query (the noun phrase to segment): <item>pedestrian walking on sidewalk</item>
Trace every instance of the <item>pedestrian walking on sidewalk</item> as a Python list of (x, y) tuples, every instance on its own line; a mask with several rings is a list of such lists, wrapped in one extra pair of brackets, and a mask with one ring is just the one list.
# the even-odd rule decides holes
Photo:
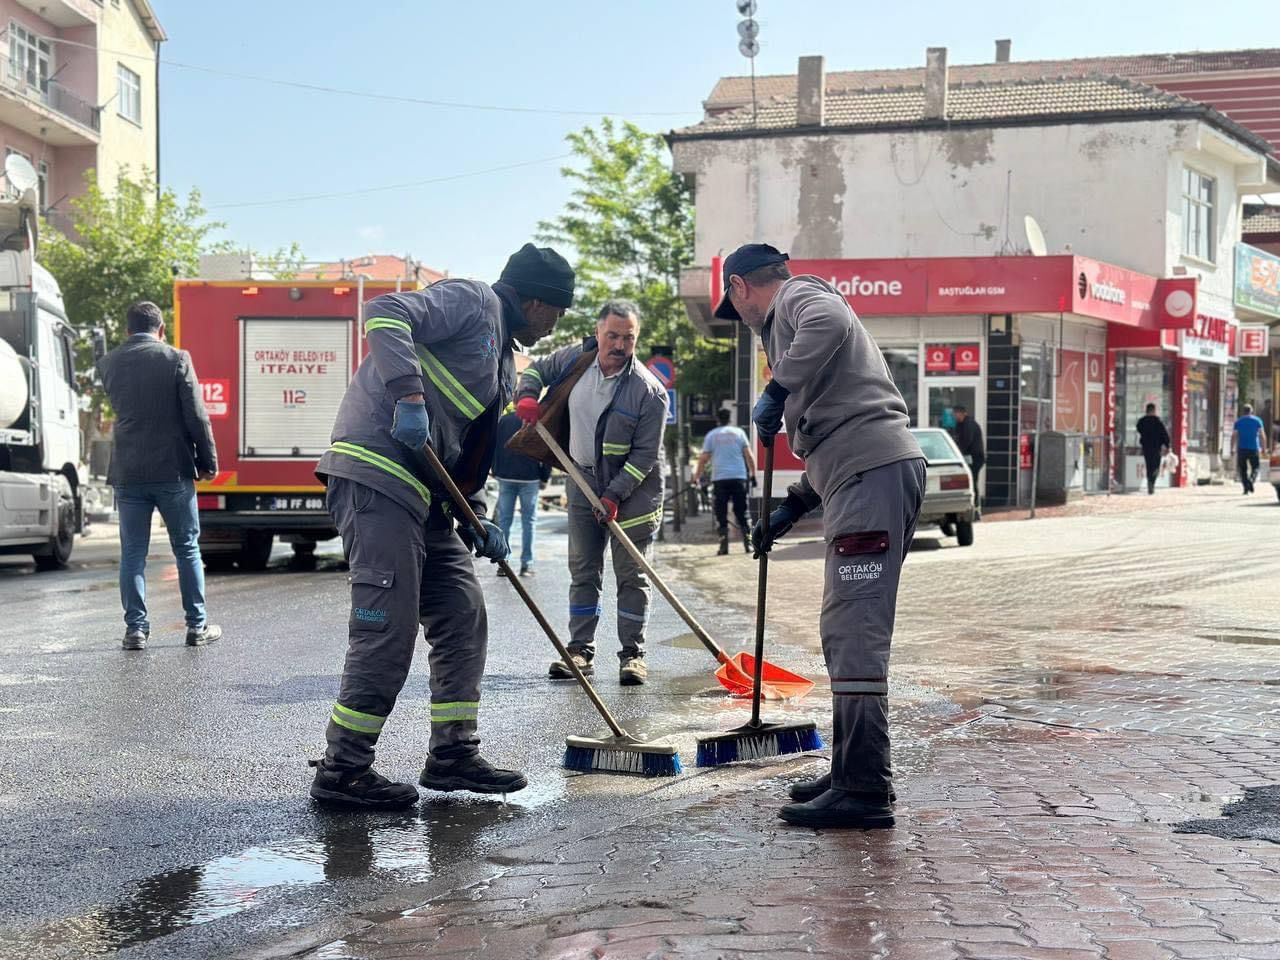
[(495, 768), (479, 755), (478, 715), (487, 649), (487, 611), (470, 552), (496, 562), (509, 553), (502, 531), (487, 519), (483, 539), (465, 524), (457, 528), (452, 502), (421, 453), (427, 442), (481, 517), (485, 516), (484, 484), (491, 468), (499, 418), (515, 387), (513, 340), (530, 346), (551, 332), (572, 301), (575, 273), (556, 251), (527, 244), (509, 259), (497, 284), (447, 278), (423, 290), (381, 295), (364, 306), (364, 329), (369, 348), (341, 403), (329, 448), (316, 469), (327, 486), (327, 506), (340, 533), (350, 569), (351, 606), (348, 649), (340, 689), (326, 728), (327, 748), (311, 787), (311, 797), (323, 803), (371, 808), (404, 808), (419, 800), (414, 784), (392, 782), (373, 770), (376, 745), (407, 676), (421, 625), (430, 648), (430, 749), (418, 783), (431, 789), (510, 794), (528, 785), (520, 772)]
[(952, 433), (961, 453), (971, 470), (975, 503), (981, 508), (980, 475), (985, 463), (985, 445), (982, 429), (975, 419), (970, 417), (966, 405), (958, 404), (953, 409), (955, 424)]
[(152, 302), (139, 301), (128, 308), (126, 318), (128, 338), (98, 361), (97, 368), (115, 414), (108, 482), (114, 486), (120, 529), (121, 551), (119, 583), (126, 630), (121, 646), (126, 650), (144, 650), (150, 634), (146, 597), (145, 569), (153, 514), (158, 510), (166, 526), (176, 564), (186, 623), (186, 645), (202, 646), (220, 639), (221, 627), (208, 623), (205, 604), (205, 579), (199, 543), (200, 530), (194, 479), (211, 480), (217, 472), (217, 455), (211, 427), (190, 355), (167, 344), (162, 310)]
[(1246, 403), (1242, 408), (1242, 413), (1233, 426), (1233, 447), (1237, 457), (1239, 479), (1241, 480), (1244, 494), (1252, 494), (1260, 467), (1260, 457), (1267, 452), (1265, 428), (1262, 420), (1253, 413), (1253, 407)]
[[(506, 444), (522, 426), (522, 422), (512, 406), (499, 422), (493, 473), (499, 484), (498, 505), (498, 523), (504, 538), (510, 544), (510, 532), (517, 503), (520, 509), (522, 530), (520, 577), (533, 576), (534, 542), (540, 490), (546, 487), (551, 471), (550, 466), (506, 448)], [(499, 567), (499, 576), (505, 575)]]
[(747, 519), (747, 502), (748, 488), (756, 485), (755, 468), (747, 435), (742, 429), (730, 425), (731, 415), (730, 410), (720, 410), (718, 416), (720, 425), (708, 432), (703, 442), (703, 449), (696, 466), (693, 483), (700, 486), (709, 463), (713, 485), (713, 511), (720, 538), (719, 555), (727, 555), (729, 551), (728, 506), (732, 502), (734, 514), (746, 551), (750, 553), (750, 530)]
[[(662, 517), (662, 440), (666, 417), (666, 389), (634, 355), (642, 322), (635, 303), (613, 299), (599, 310), (596, 334), (580, 346), (568, 346), (528, 366), (520, 381), (516, 410), (526, 422), (535, 422), (541, 414), (537, 397), (547, 385), (553, 395), (568, 390), (569, 453), (608, 512), (598, 517), (584, 494), (572, 482), (568, 488), (569, 612), (570, 641), (567, 648), (583, 673), (592, 674), (596, 630), (602, 611), (600, 603), (605, 551), (611, 536), (606, 524), (613, 519), (642, 552), (648, 554)], [(650, 599), (650, 582), (630, 554), (615, 544), (610, 550), (616, 583), (620, 684), (642, 685), (648, 677), (644, 646)], [(573, 676), (561, 660), (554, 660), (547, 675), (556, 680)], [(595, 357), (586, 366), (577, 362), (589, 354)]]
[(790, 276), (786, 255), (766, 244), (747, 244), (728, 256), (723, 267), (724, 296), (714, 313), (718, 318), (742, 321), (762, 338), (772, 376), (751, 415), (763, 443), (771, 443), (786, 421), (790, 449), (804, 461), (804, 473), (769, 517), (769, 539), (758, 522), (752, 535), (758, 552), (765, 552), (803, 516), (821, 504), (826, 544), (826, 575), (819, 627), (833, 695), (832, 769), (829, 775), (792, 787), (793, 803), (783, 807), (779, 816), (791, 823), (819, 827), (889, 827), (893, 825), (887, 674), (901, 566), (909, 549), (925, 490), (925, 457), (910, 431), (907, 408), (876, 345), (842, 296), (826, 281), (814, 276)]
[(1137, 421), (1136, 428), (1139, 438), (1139, 443), (1145, 463), (1148, 493), (1154, 495), (1154, 487), (1164, 457), (1169, 453), (1170, 439), (1167, 429), (1157, 414), (1157, 409), (1155, 403), (1147, 403), (1145, 415)]

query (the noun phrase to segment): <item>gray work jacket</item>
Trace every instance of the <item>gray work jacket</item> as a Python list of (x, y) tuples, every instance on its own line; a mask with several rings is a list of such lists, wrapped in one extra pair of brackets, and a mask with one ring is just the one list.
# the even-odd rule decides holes
[(210, 423), (189, 354), (145, 333), (135, 334), (101, 358), (96, 365), (116, 416), (108, 481), (112, 485), (188, 481), (203, 473), (217, 472), (217, 456)]
[[(619, 505), (618, 523), (636, 540), (652, 535), (661, 521), (663, 509), (663, 457), (662, 439), (667, 413), (667, 395), (665, 389), (647, 368), (632, 357), (621, 372), (612, 400), (596, 424), (594, 478), (597, 496), (607, 497)], [(516, 396), (538, 398), (545, 386), (551, 392), (573, 385), (561, 382), (584, 353), (598, 349), (595, 339), (590, 337), (584, 344), (567, 347), (532, 363), (521, 375)]]
[(430, 422), (430, 444), (477, 512), (484, 514), (483, 484), (492, 464), (499, 414), (511, 398), (516, 378), (510, 331), (522, 318), (516, 298), (477, 281), (449, 278), (418, 291), (387, 294), (372, 299), (364, 307), (364, 328), (370, 349), (347, 390), (334, 425), (331, 446), (316, 467), (319, 477), (341, 476), (377, 489), (425, 520), (434, 498), (444, 505), (450, 501), (420, 452), (409, 450), (390, 436), (397, 399), (423, 392)]

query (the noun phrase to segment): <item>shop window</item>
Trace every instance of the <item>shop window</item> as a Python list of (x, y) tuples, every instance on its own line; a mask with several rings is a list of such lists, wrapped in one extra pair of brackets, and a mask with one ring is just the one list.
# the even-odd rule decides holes
[(1049, 365), (1052, 361), (1052, 355), (1043, 344), (1023, 344), (1020, 353), (1020, 428), (1025, 431), (1037, 430), (1037, 411), (1039, 411), (1040, 429), (1048, 430), (1053, 428), (1052, 370)]
[(907, 348), (884, 348), (882, 352), (893, 381), (902, 395), (907, 406), (911, 425), (918, 425), (919, 363), (919, 349), (914, 347)]
[(1216, 453), (1218, 426), (1217, 405), (1219, 374), (1218, 368), (1192, 363), (1186, 372), (1187, 416), (1187, 442), (1189, 451), (1201, 453)]
[(1188, 167), (1184, 168), (1182, 188), (1183, 198), (1183, 251), (1186, 255), (1210, 262), (1215, 262), (1216, 250), (1214, 231), (1215, 224), (1216, 180)]

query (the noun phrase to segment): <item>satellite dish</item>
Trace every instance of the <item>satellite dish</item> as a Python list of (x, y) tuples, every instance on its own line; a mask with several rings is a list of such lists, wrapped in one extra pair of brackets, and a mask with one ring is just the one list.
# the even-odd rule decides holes
[(752, 39), (745, 39), (740, 41), (738, 48), (741, 54), (746, 57), (751, 58), (755, 57), (760, 52), (760, 45), (758, 40)]
[(17, 154), (10, 154), (6, 159), (4, 165), (4, 173), (10, 185), (20, 194), (35, 188), (38, 183), (38, 175), (30, 162)]
[(753, 17), (757, 11), (757, 0), (736, 0), (736, 9), (741, 16), (748, 17)]
[(739, 22), (737, 28), (740, 37), (744, 40), (754, 40), (759, 34), (760, 30), (758, 22), (753, 19), (747, 19)]
[(1026, 215), (1024, 219), (1025, 231), (1029, 248), (1032, 254), (1036, 256), (1044, 256), (1048, 253), (1046, 241), (1038, 222), (1030, 215)]

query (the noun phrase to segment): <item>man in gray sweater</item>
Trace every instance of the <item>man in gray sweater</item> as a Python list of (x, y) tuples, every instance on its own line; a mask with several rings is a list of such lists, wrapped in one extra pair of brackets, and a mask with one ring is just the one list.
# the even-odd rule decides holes
[(887, 675), (901, 565), (908, 553), (925, 489), (925, 458), (910, 430), (907, 409), (879, 349), (841, 295), (827, 282), (815, 276), (790, 276), (786, 255), (766, 244), (748, 244), (728, 256), (723, 267), (725, 295), (715, 312), (718, 318), (740, 320), (762, 337), (772, 376), (751, 417), (764, 444), (771, 445), (785, 418), (790, 449), (805, 461), (805, 472), (770, 516), (767, 540), (758, 522), (752, 537), (759, 557), (808, 512), (822, 504), (827, 567), (819, 627), (833, 694), (833, 750), (831, 774), (792, 787), (792, 802), (779, 813), (788, 822), (808, 826), (873, 828), (893, 826)]

